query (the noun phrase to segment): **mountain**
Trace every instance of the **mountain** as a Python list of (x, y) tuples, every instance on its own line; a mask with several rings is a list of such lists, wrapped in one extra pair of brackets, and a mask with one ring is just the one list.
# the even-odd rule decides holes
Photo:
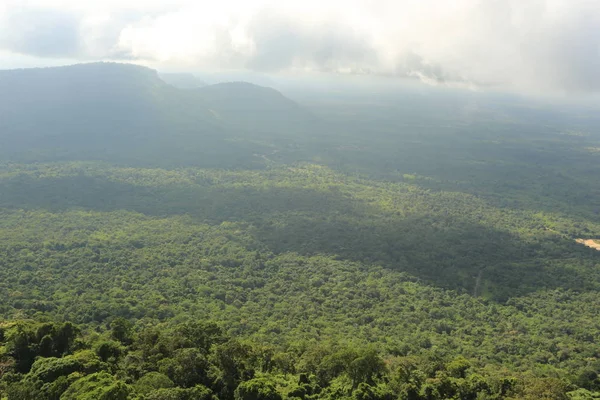
[(159, 78), (157, 72), (144, 67), (124, 64), (93, 63), (65, 67), (0, 71), (0, 131), (5, 143), (4, 151), (20, 152), (35, 148), (42, 152), (87, 151), (93, 152), (117, 150), (138, 145), (142, 141), (155, 140), (167, 134), (172, 134), (192, 124), (196, 132), (213, 133), (208, 114), (202, 115), (202, 108), (190, 113), (190, 105), (182, 104), (176, 89), (168, 85)]
[(194, 92), (197, 99), (220, 121), (235, 129), (284, 134), (297, 133), (308, 130), (317, 123), (316, 119), (306, 110), (274, 89), (245, 82), (230, 82), (207, 86)]
[(0, 110), (3, 136), (16, 136), (17, 131), (21, 139), (39, 139), (69, 134), (90, 136), (103, 127), (112, 128), (102, 133), (109, 134), (115, 129), (121, 130), (131, 128), (131, 124), (145, 123), (149, 127), (154, 122), (146, 116), (155, 116), (161, 105), (156, 100), (156, 93), (167, 88), (154, 71), (146, 68), (130, 65), (89, 64), (66, 67), (0, 71)]
[(96, 159), (123, 160), (142, 160), (171, 157), (176, 163), (205, 164), (209, 159), (216, 161), (224, 154), (234, 154), (254, 164), (253, 154), (257, 149), (251, 148), (242, 155), (235, 141), (229, 140), (243, 131), (283, 132), (286, 124), (292, 123), (296, 126), (312, 122), (310, 114), (275, 90), (246, 83), (219, 84), (195, 89), (180, 89), (168, 83), (154, 70), (138, 65), (110, 63), (92, 63), (62, 67), (0, 71), (0, 138), (4, 141), (0, 154), (26, 160), (81, 159), (82, 155)]
[(267, 87), (280, 88), (280, 79), (273, 79), (273, 77), (260, 73), (245, 71), (220, 71), (218, 72), (195, 72), (194, 76), (209, 84), (215, 84), (227, 82), (246, 82), (261, 86)]
[(167, 83), (177, 88), (182, 89), (193, 89), (203, 87), (207, 85), (207, 83), (201, 80), (192, 74), (182, 73), (160, 73), (160, 78)]

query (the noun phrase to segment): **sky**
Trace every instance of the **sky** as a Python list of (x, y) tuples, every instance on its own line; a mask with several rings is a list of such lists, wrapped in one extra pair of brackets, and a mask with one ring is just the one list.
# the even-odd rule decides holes
[(0, 0), (0, 69), (55, 65), (103, 60), (134, 62), (162, 70), (195, 71), (249, 71), (257, 73), (310, 73), (418, 79), (429, 85), (465, 87), (481, 90), (489, 88), (538, 93), (597, 94), (600, 90), (600, 0), (304, 0), (300, 1), (228, 0), (195, 1), (187, 0)]

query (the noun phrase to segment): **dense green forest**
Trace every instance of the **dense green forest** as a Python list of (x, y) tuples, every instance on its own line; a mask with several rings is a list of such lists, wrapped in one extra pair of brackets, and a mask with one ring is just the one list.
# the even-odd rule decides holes
[[(591, 110), (535, 104), (475, 93), (415, 91), (388, 92), (356, 98), (335, 93), (324, 99), (297, 92), (297, 103), (270, 89), (237, 82), (182, 90), (161, 81), (156, 73), (139, 67), (95, 64), (86, 66), (0, 72), (0, 86), (14, 97), (0, 96), (0, 137), (4, 142), (0, 159), (0, 400), (136, 399), (141, 400), (244, 399), (436, 400), (441, 399), (600, 399), (600, 253), (575, 241), (600, 237), (600, 140), (597, 117)], [(125, 102), (111, 105), (109, 99), (126, 94)], [(61, 101), (48, 106), (49, 98), (58, 93)]]

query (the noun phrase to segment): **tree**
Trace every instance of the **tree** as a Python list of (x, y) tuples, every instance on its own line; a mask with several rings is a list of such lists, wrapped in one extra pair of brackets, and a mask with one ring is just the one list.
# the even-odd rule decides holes
[(134, 386), (137, 392), (141, 394), (147, 394), (151, 392), (155, 391), (159, 389), (170, 388), (174, 387), (173, 381), (163, 374), (158, 372), (149, 372), (143, 376), (136, 382)]
[(79, 379), (72, 384), (63, 394), (60, 399), (63, 400), (127, 400), (132, 391), (130, 387), (121, 381), (118, 380), (106, 372), (101, 372), (92, 374)]
[(36, 353), (33, 347), (35, 345), (35, 341), (32, 332), (20, 323), (17, 327), (16, 332), (11, 339), (8, 345), (8, 353), (15, 359), (15, 369), (17, 372), (24, 373), (28, 372), (35, 359)]
[(170, 378), (179, 386), (186, 388), (193, 387), (198, 384), (209, 384), (210, 380), (208, 379), (209, 363), (204, 355), (197, 348), (187, 348), (177, 350), (172, 358), (167, 358), (158, 362), (159, 371)]
[(118, 317), (112, 321), (110, 325), (111, 329), (111, 336), (116, 340), (126, 345), (131, 343), (132, 339), (131, 334), (132, 327), (132, 323), (124, 318)]
[(255, 378), (245, 382), (240, 383), (236, 389), (234, 396), (235, 400), (282, 400), (281, 396), (277, 391), (274, 382), (261, 376), (260, 378)]
[(351, 362), (348, 369), (348, 373), (353, 383), (353, 387), (357, 387), (361, 383), (366, 383), (370, 385), (374, 385), (375, 379), (383, 375), (386, 371), (385, 363), (374, 349), (368, 349)]
[(386, 387), (380, 386), (371, 386), (365, 383), (360, 383), (357, 388), (353, 392), (353, 396), (352, 396), (354, 400), (393, 400), (397, 397)]
[(454, 359), (454, 360), (447, 364), (446, 368), (451, 376), (457, 378), (465, 378), (466, 372), (469, 367), (470, 367), (470, 363), (463, 357), (458, 357)]
[(54, 338), (54, 349), (57, 355), (61, 356), (69, 351), (75, 339), (80, 332), (79, 328), (78, 328), (70, 322), (66, 322), (59, 327)]
[(179, 325), (175, 331), (176, 338), (181, 338), (183, 343), (179, 343), (183, 347), (194, 347), (200, 349), (204, 354), (208, 354), (210, 349), (213, 344), (224, 343), (223, 333), (220, 327), (214, 323), (210, 322), (202, 322), (194, 321)]
[(95, 352), (100, 358), (103, 362), (107, 362), (110, 358), (115, 361), (118, 360), (122, 352), (121, 347), (118, 342), (110, 341), (103, 341), (95, 345)]

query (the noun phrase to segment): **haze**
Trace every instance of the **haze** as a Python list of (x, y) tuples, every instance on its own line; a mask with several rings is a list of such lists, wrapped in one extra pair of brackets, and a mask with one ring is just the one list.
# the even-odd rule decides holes
[(247, 71), (273, 74), (282, 73), (317, 72), (329, 74), (374, 75), (396, 78), (415, 78), (431, 85), (457, 86), (480, 90), (490, 88), (531, 93), (590, 94), (600, 90), (600, 10), (595, 0), (562, 0), (492, 1), (462, 0), (449, 2), (400, 0), (292, 1), (271, 2), (258, 0), (194, 1), (139, 1), (7, 0), (0, 3), (0, 69), (68, 64), (76, 62), (106, 60), (133, 62), (162, 70), (183, 71)]

